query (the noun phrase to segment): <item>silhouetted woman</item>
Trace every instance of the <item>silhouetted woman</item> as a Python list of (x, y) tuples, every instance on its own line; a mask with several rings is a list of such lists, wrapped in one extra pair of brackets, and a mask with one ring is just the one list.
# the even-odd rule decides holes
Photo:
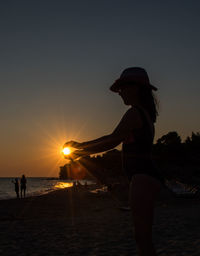
[(122, 118), (119, 124), (111, 134), (102, 137), (95, 140), (80, 143), (73, 141), (68, 142), (63, 146), (71, 146), (77, 148), (70, 157), (76, 158), (82, 156), (88, 155), (112, 149), (122, 142), (123, 166), (124, 169), (130, 182), (130, 202), (132, 211), (134, 226), (135, 237), (138, 250), (140, 256), (155, 256), (156, 254), (152, 241), (152, 228), (154, 213), (154, 204), (159, 194), (161, 187), (161, 180), (157, 171), (153, 164), (151, 157), (152, 148), (154, 136), (154, 124), (156, 121), (157, 113), (156, 102), (153, 93), (157, 88), (151, 85), (146, 71), (142, 68), (136, 67), (125, 69), (120, 76), (111, 87), (111, 91), (118, 93), (122, 98), (125, 105), (129, 105), (131, 106)]
[(20, 182), (21, 188), (21, 197), (22, 199), (22, 194), (23, 194), (25, 198), (26, 194), (26, 185), (27, 181), (26, 180), (25, 175), (22, 175)]
[(18, 178), (15, 178), (15, 181), (11, 181), (13, 182), (15, 186), (15, 190), (17, 198), (19, 198), (19, 185)]

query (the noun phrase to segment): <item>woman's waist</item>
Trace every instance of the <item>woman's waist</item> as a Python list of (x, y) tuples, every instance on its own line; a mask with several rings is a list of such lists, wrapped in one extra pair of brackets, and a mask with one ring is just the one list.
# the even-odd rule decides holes
[(156, 166), (152, 163), (151, 164), (133, 165), (127, 165), (123, 166), (125, 173), (126, 173), (129, 180), (133, 177), (133, 175), (141, 174), (150, 176), (155, 178), (161, 182), (163, 185), (165, 182), (164, 177), (161, 175)]
[(123, 151), (122, 154), (123, 159), (128, 159), (133, 160), (133, 161), (138, 159), (151, 160), (152, 158), (152, 152), (150, 151), (143, 152), (137, 151), (129, 152), (131, 151), (126, 152), (128, 151)]
[(128, 144), (127, 145), (123, 145), (122, 150), (122, 154), (127, 156), (134, 157), (147, 157), (151, 156), (152, 150), (152, 145), (136, 145), (138, 146), (131, 144), (133, 145)]
[(128, 169), (132, 168), (131, 169), (135, 168), (139, 169), (154, 168), (154, 164), (152, 159), (151, 156), (152, 155), (139, 155), (132, 157), (134, 156), (129, 156), (125, 155), (127, 156), (123, 156), (122, 160), (123, 166), (124, 168)]

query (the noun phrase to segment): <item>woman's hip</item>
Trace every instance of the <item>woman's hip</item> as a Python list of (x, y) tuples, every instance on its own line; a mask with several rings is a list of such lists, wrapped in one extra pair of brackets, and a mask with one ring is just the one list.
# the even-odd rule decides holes
[(147, 204), (146, 205), (154, 203), (158, 197), (162, 186), (162, 183), (157, 179), (149, 175), (145, 174), (134, 174), (132, 177), (130, 184), (130, 198), (133, 203), (133, 200), (135, 205), (140, 205), (143, 203)]

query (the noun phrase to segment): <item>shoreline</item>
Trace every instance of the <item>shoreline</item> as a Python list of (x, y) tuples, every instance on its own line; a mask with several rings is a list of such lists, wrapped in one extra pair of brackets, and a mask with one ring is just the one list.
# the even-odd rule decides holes
[(26, 197), (24, 198), (25, 197), (20, 198), (22, 197), (17, 198), (16, 196), (14, 197), (7, 198), (3, 199), (0, 199), (0, 203), (1, 201), (12, 200), (23, 200), (29, 198), (42, 196), (56, 191), (58, 190), (62, 190), (67, 188), (59, 188), (57, 189), (53, 189), (49, 191), (45, 191), (39, 192), (39, 191), (37, 192), (33, 192), (29, 194), (27, 193)]
[[(129, 256), (136, 255), (136, 245), (133, 236), (131, 212), (120, 210), (117, 204), (111, 197), (109, 193), (92, 193), (88, 190), (81, 188), (76, 190), (71, 187), (69, 188), (56, 190), (44, 195), (30, 197), (20, 200), (16, 199), (0, 200), (0, 223), (1, 227), (0, 232), (0, 251), (3, 256), (15, 256), (19, 255), (42, 256), (40, 255), (59, 256), (69, 255), (76, 256), (80, 255), (93, 256), (95, 255), (100, 256), (114, 255)], [(200, 220), (200, 201), (196, 199), (181, 199), (175, 198), (172, 200), (159, 201), (155, 210), (155, 219), (153, 227), (153, 236), (157, 251), (161, 256), (174, 255), (186, 255), (195, 256), (200, 254), (200, 237), (199, 239), (200, 228), (198, 224)]]
[[(30, 178), (29, 176), (28, 181), (28, 185), (26, 191), (26, 198), (36, 196), (38, 196), (50, 193), (57, 190), (66, 188), (72, 186), (73, 180), (63, 180), (56, 178), (44, 178), (36, 177)], [(7, 183), (2, 183), (2, 189), (0, 197), (0, 201), (2, 200), (6, 200), (17, 199), (16, 194), (14, 188), (14, 186), (10, 185), (12, 180), (12, 178), (11, 177), (7, 178), (6, 176), (5, 180), (9, 179), (8, 180)], [(89, 185), (94, 183), (94, 181), (88, 180), (86, 181), (90, 184), (87, 185)], [(38, 180), (39, 182), (37, 183), (33, 182), (33, 180)], [(43, 180), (48, 181), (42, 184)], [(19, 195), (20, 193), (20, 188), (19, 190)], [(47, 182), (50, 181), (50, 183)]]
[[(43, 196), (56, 192), (56, 191), (65, 190), (73, 189), (73, 186), (68, 186), (70, 187), (66, 187), (47, 190), (35, 192), (33, 192), (29, 194), (27, 193), (26, 197), (24, 198), (25, 197), (20, 198), (22, 197), (17, 198), (16, 196), (14, 197), (7, 198), (3, 199), (0, 199), (0, 202), (3, 201), (18, 200), (16, 201), (21, 200), (32, 198)], [(94, 184), (87, 185), (89, 190), (93, 189), (97, 189), (102, 186), (97, 186), (94, 182)], [(69, 183), (68, 181), (67, 183)]]

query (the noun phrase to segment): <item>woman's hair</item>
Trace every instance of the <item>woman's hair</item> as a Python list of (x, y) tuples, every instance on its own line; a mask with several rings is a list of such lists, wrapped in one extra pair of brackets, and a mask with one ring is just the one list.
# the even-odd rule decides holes
[(140, 98), (142, 106), (146, 109), (150, 116), (153, 122), (155, 123), (158, 115), (158, 102), (152, 90), (148, 88), (141, 86), (140, 85), (139, 90)]

